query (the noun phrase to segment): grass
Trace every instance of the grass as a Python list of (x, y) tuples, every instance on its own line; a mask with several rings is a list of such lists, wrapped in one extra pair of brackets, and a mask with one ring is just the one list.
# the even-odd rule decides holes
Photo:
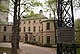
[(11, 48), (0, 47), (0, 53), (3, 52), (11, 53), (9, 52), (11, 52)]
[(80, 54), (80, 48), (77, 48), (76, 54)]

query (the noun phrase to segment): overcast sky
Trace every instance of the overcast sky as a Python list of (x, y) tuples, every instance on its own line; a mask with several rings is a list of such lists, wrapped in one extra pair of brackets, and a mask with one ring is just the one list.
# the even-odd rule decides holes
[[(80, 18), (80, 10), (76, 10), (75, 12), (74, 10), (74, 18), (76, 19)], [(48, 0), (38, 0), (43, 3)], [(49, 15), (46, 15), (46, 12), (45, 15), (47, 16)], [(39, 9), (40, 9), (40, 8), (39, 7)]]
[[(80, 18), (80, 10), (76, 10), (75, 12), (74, 10), (74, 19), (76, 19)], [(39, 10), (43, 10), (44, 12), (44, 9), (40, 7), (38, 7), (37, 10), (34, 10), (35, 13), (39, 13)], [(49, 12), (44, 13), (43, 11), (43, 14), (47, 17), (49, 17)], [(48, 0), (37, 0), (40, 1), (42, 3), (43, 3)], [(9, 22), (12, 22), (13, 20), (10, 16), (9, 18)]]

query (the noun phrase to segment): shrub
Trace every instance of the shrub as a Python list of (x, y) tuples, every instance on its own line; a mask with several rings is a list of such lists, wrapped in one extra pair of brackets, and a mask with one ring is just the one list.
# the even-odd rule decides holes
[(80, 44), (76, 44), (76, 48), (80, 48)]
[(43, 47), (51, 47), (51, 44), (44, 44)]

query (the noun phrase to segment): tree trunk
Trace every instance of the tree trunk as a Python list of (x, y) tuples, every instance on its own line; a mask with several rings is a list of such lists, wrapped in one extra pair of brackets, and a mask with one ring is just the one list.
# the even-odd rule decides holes
[(18, 0), (19, 7), (18, 8), (18, 16), (17, 21), (18, 27), (17, 25), (18, 30), (17, 37), (18, 37), (17, 42), (17, 49), (19, 49), (19, 39), (20, 41), (19, 37), (20, 27), (20, 1), (22, 0)]
[(17, 4), (18, 0), (15, 0), (14, 5), (14, 15), (13, 24), (12, 31), (13, 29), (13, 33), (12, 36), (13, 34), (12, 40), (12, 44), (11, 42), (12, 46), (12, 53), (10, 54), (17, 54)]

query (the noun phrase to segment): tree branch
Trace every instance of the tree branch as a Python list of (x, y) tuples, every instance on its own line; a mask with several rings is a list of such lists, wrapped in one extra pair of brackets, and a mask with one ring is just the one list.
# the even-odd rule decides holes
[(16, 3), (12, 0), (10, 0), (14, 3)]
[(1, 8), (0, 10), (1, 12), (8, 13), (12, 16), (13, 16), (12, 13), (11, 13), (8, 11), (3, 11)]
[(26, 10), (26, 9), (30, 7), (29, 5), (20, 15), (22, 15)]

